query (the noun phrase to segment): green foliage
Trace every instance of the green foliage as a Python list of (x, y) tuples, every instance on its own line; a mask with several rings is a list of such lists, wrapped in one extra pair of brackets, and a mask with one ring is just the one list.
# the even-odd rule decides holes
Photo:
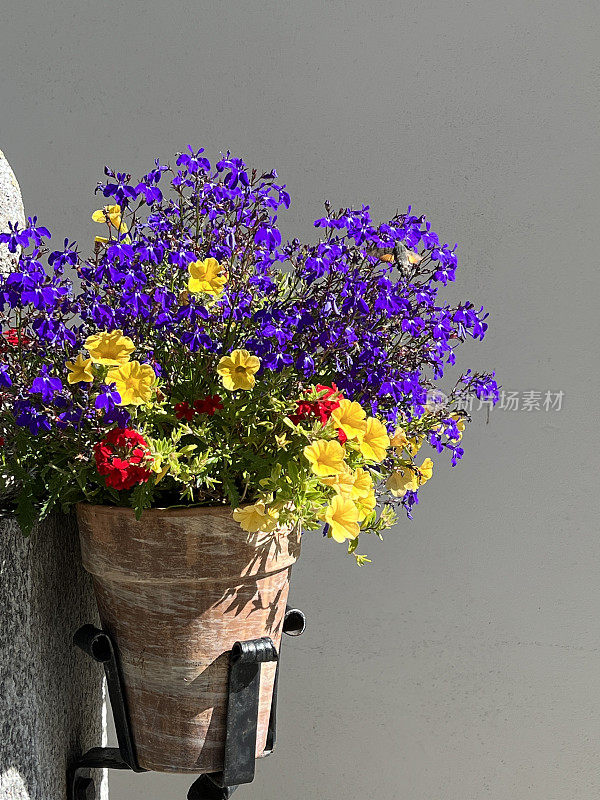
[[(288, 394), (286, 369), (280, 372), (264, 371), (251, 391), (225, 391), (216, 371), (203, 377), (201, 394), (198, 389), (199, 378), (190, 367), (189, 377), (168, 398), (157, 385), (151, 401), (141, 406), (130, 406), (131, 428), (141, 436), (146, 450), (146, 478), (127, 490), (113, 488), (99, 471), (93, 450), (107, 433), (101, 410), (88, 413), (89, 422), (78, 431), (55, 429), (44, 437), (44, 448), (32, 448), (30, 432), (16, 428), (10, 462), (4, 457), (0, 472), (0, 487), (19, 497), (14, 508), (23, 532), (29, 533), (37, 519), (43, 519), (56, 508), (67, 510), (77, 502), (106, 503), (132, 507), (138, 520), (147, 508), (189, 505), (228, 505), (234, 508), (264, 508), (268, 516), (248, 519), (244, 525), (293, 524), (308, 530), (334, 530), (338, 541), (349, 541), (348, 551), (360, 567), (371, 560), (357, 551), (359, 537), (373, 533), (378, 537), (397, 520), (392, 507), (386, 504), (377, 512), (374, 491), (384, 494), (386, 478), (396, 469), (408, 466), (414, 470), (414, 453), (437, 419), (426, 415), (405, 428), (412, 445), (403, 448), (389, 448), (381, 463), (365, 456), (359, 438), (339, 445), (339, 430), (332, 416), (324, 421), (314, 414), (295, 419), (299, 399)], [(326, 442), (343, 453), (343, 470), (346, 477), (364, 473), (368, 485), (364, 494), (349, 494), (349, 487), (338, 482), (339, 475), (320, 476), (305, 454), (307, 446)], [(356, 523), (327, 517), (339, 497), (344, 497), (353, 509), (366, 503)], [(218, 394), (220, 407), (208, 412), (176, 413), (176, 401), (192, 408), (195, 401)], [(316, 403), (323, 393), (308, 385), (302, 389), (301, 399)], [(184, 364), (177, 369), (185, 375)]]
[(144, 510), (152, 507), (153, 488), (154, 488), (150, 482), (137, 485), (130, 493), (130, 498), (131, 506), (134, 510), (136, 519), (140, 519)]

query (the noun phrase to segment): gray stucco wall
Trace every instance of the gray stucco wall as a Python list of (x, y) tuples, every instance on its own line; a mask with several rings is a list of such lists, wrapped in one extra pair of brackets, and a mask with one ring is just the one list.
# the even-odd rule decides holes
[[(373, 565), (359, 572), (330, 542), (307, 538), (291, 596), (308, 613), (309, 627), (302, 639), (284, 642), (279, 752), (259, 766), (256, 782), (235, 797), (287, 800), (381, 797), (417, 800), (596, 800), (600, 781), (600, 540), (598, 534), (598, 217), (598, 6), (581, 0), (378, 2), (161, 2), (92, 4), (59, 0), (45, 8), (29, 0), (6, 10), (0, 30), (3, 100), (12, 112), (2, 116), (2, 144), (38, 214), (60, 242), (68, 232), (86, 245), (94, 233), (87, 219), (98, 203), (91, 194), (104, 163), (143, 173), (156, 155), (167, 156), (189, 142), (205, 146), (211, 158), (228, 147), (264, 167), (276, 166), (293, 195), (285, 231), (309, 236), (324, 197), (338, 205), (367, 202), (381, 218), (408, 203), (427, 212), (441, 236), (460, 243), (460, 271), (452, 296), (480, 299), (492, 313), (487, 342), (465, 351), (465, 363), (495, 367), (507, 392), (565, 392), (561, 411), (508, 411), (480, 412), (465, 438), (466, 458), (454, 471), (439, 460), (412, 522), (402, 521), (384, 544), (372, 543)], [(116, 798), (186, 797), (187, 778), (114, 774), (111, 794)]]

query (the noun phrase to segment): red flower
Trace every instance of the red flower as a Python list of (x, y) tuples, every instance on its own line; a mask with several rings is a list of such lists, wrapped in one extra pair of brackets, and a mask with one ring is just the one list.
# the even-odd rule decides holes
[(185, 419), (189, 421), (193, 418), (196, 413), (201, 414), (206, 414), (212, 416), (218, 410), (223, 408), (222, 398), (217, 394), (200, 399), (193, 402), (193, 407), (186, 401), (179, 402), (174, 407), (177, 419)]
[[(339, 401), (343, 396), (339, 391), (335, 383), (332, 383), (331, 387), (318, 384), (316, 388), (318, 392), (326, 392), (318, 400), (312, 401), (301, 400), (297, 404), (296, 413), (288, 416), (294, 424), (298, 424), (301, 420), (313, 416), (318, 417), (321, 423), (325, 425), (329, 419), (332, 413), (339, 405)], [(335, 395), (339, 395), (333, 400), (328, 399)]]
[[(317, 391), (326, 393), (318, 401), (318, 413), (323, 425), (326, 424), (334, 410), (339, 407), (340, 403), (339, 401), (343, 398), (343, 394), (339, 390), (335, 383), (332, 382), (331, 387), (319, 384), (316, 387)], [(338, 429), (338, 437), (342, 445), (348, 438), (341, 429)], [(335, 396), (333, 400), (328, 398)]]
[(199, 414), (206, 414), (212, 416), (218, 410), (224, 409), (223, 408), (222, 398), (217, 394), (209, 396), (203, 399), (199, 399), (194, 402), (194, 409)]
[(338, 408), (340, 404), (338, 400), (330, 401), (332, 400), (318, 400), (317, 403), (317, 408), (316, 413), (319, 417), (323, 425), (325, 425), (329, 419), (333, 411)]
[(316, 404), (314, 402), (304, 401), (298, 401), (296, 408), (296, 413), (292, 415), (289, 415), (290, 420), (295, 424), (297, 424), (303, 419), (307, 418), (315, 413), (315, 408)]
[(108, 432), (102, 440), (94, 445), (94, 453), (98, 472), (104, 476), (107, 485), (117, 490), (128, 490), (139, 484), (146, 482), (152, 473), (147, 467), (151, 460), (151, 456), (147, 441), (136, 431), (131, 429), (115, 428)]
[[(19, 333), (17, 329), (13, 327), (2, 333), (7, 343), (16, 348), (19, 344)], [(25, 346), (29, 345), (33, 340), (22, 331), (21, 332), (21, 345)]]
[(333, 381), (331, 387), (325, 385), (317, 384), (316, 388), (318, 392), (325, 392), (322, 399), (327, 400), (334, 395), (339, 395), (338, 399), (342, 399), (343, 395), (338, 389), (335, 383)]
[(189, 421), (193, 418), (196, 412), (187, 402), (188, 401), (184, 401), (179, 403), (175, 404), (174, 408), (175, 414), (178, 419), (185, 419)]

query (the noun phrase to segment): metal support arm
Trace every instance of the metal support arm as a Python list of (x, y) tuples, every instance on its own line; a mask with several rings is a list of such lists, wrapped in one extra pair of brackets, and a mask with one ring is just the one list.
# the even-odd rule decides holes
[[(224, 766), (221, 772), (201, 775), (191, 786), (187, 796), (189, 800), (228, 800), (239, 785), (252, 782), (255, 772), (255, 758), (260, 687), (260, 673), (262, 663), (277, 661), (277, 664), (265, 755), (272, 753), (276, 739), (276, 712), (280, 657), (271, 639), (265, 638), (236, 642), (230, 652), (230, 658)], [(130, 769), (136, 772), (146, 772), (138, 763), (130, 724), (117, 653), (109, 634), (91, 625), (85, 625), (74, 635), (74, 644), (104, 666), (119, 748), (97, 747), (86, 752), (69, 771), (68, 782), (69, 800), (95, 800), (95, 787), (92, 778), (83, 773), (95, 768)], [(287, 606), (283, 623), (283, 634), (298, 636), (304, 632), (306, 621), (302, 611)]]

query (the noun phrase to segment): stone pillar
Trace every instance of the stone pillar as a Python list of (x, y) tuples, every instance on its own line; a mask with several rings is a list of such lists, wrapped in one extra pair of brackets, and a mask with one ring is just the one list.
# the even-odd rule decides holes
[[(8, 222), (18, 222), (20, 228), (24, 228), (25, 218), (23, 204), (19, 185), (13, 172), (1, 149), (0, 152), (0, 233), (8, 230)], [(0, 272), (7, 273), (17, 261), (19, 255), (10, 253), (6, 245), (0, 244)]]
[[(81, 566), (77, 529), (74, 517), (57, 516), (36, 527), (29, 538), (24, 538), (10, 513), (0, 515), (0, 800), (66, 800), (66, 772), (75, 757), (89, 748), (105, 743), (106, 727), (102, 668), (72, 645), (73, 632), (84, 623), (97, 623), (97, 611), (90, 579)], [(0, 151), (0, 227), (5, 230), (6, 220), (24, 219), (18, 183)], [(107, 798), (107, 781), (95, 774), (98, 800)], [(6, 253), (0, 253), (0, 271), (10, 270), (13, 254), (7, 262)]]

